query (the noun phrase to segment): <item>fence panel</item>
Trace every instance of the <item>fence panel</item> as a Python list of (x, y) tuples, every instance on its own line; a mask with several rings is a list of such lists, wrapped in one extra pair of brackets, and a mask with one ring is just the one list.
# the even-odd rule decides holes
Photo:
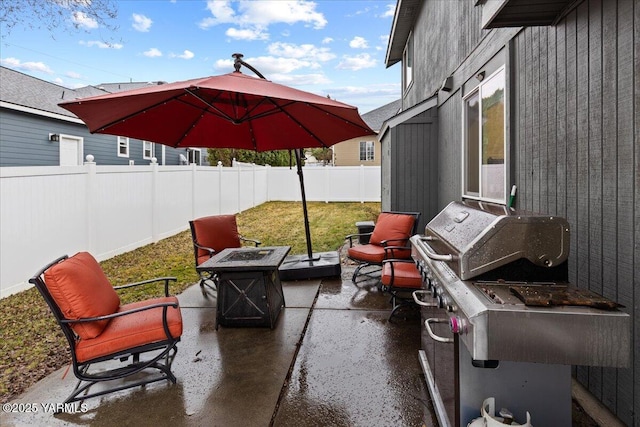
[[(188, 220), (201, 216), (237, 213), (268, 201), (301, 201), (298, 175), (295, 168), (242, 165), (236, 167), (162, 166), (155, 164), (143, 166), (97, 166), (94, 162), (74, 167), (0, 167), (0, 297), (28, 288), (27, 279), (40, 268), (60, 255), (89, 251), (100, 261), (172, 235), (188, 228)], [(308, 201), (380, 201), (380, 167), (305, 167), (304, 172), (306, 193)]]

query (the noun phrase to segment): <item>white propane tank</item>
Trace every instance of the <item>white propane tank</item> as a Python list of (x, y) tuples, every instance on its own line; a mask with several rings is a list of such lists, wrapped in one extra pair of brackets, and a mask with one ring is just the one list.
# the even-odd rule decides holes
[(514, 422), (512, 414), (508, 410), (503, 408), (497, 417), (495, 414), (495, 400), (492, 396), (483, 401), (481, 409), (481, 417), (473, 420), (467, 427), (503, 427), (506, 425), (528, 427), (533, 427), (531, 423), (531, 418), (529, 412), (526, 413), (527, 421), (525, 424), (519, 424)]

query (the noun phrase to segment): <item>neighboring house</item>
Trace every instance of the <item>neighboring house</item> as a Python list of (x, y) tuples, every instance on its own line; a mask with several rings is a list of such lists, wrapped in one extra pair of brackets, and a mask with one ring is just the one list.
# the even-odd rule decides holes
[(176, 149), (151, 142), (115, 136), (98, 134), (90, 134), (85, 124), (73, 114), (57, 105), (62, 101), (143, 87), (150, 84), (162, 84), (161, 82), (147, 83), (115, 83), (71, 89), (38, 79), (5, 67), (0, 67), (0, 166), (30, 166), (79, 165), (83, 163), (87, 155), (93, 155), (96, 163), (100, 165), (142, 165), (151, 163), (152, 158), (156, 158), (159, 164), (176, 165), (189, 163), (206, 164), (206, 150), (192, 149)]
[[(381, 156), (380, 143), (376, 135), (368, 136), (351, 139), (340, 143), (333, 146), (333, 162), (334, 166), (357, 166), (361, 165), (370, 166), (380, 166), (381, 162)], [(379, 132), (384, 122), (391, 117), (397, 114), (401, 107), (401, 100), (397, 100), (361, 115), (364, 121), (374, 131)]]
[(517, 0), (455, 1), (398, 0), (386, 57), (387, 67), (400, 62), (402, 75), (402, 112), (387, 121), (379, 135), (383, 151), (382, 206), (383, 210), (421, 211), (425, 223), (451, 201), (466, 198), (507, 204), (511, 185), (517, 185), (516, 208), (567, 218), (571, 227), (569, 278), (572, 284), (595, 291), (625, 306), (624, 310), (632, 316), (632, 359), (630, 369), (620, 369), (582, 366), (573, 368), (576, 379), (628, 426), (640, 426), (640, 200), (640, 17), (640, 0), (601, 0), (530, 2)]

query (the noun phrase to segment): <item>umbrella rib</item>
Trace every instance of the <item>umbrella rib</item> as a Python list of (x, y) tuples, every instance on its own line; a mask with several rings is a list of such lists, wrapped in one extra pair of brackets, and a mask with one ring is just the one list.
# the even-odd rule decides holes
[(119, 122), (124, 122), (131, 118), (132, 118), (149, 111), (172, 100), (178, 99), (182, 95), (180, 94), (167, 98), (150, 106), (146, 107), (142, 110), (136, 111), (126, 116), (113, 121), (103, 125), (90, 133), (100, 133), (105, 130)]
[[(185, 92), (186, 92), (204, 104), (208, 107), (213, 110), (208, 112), (217, 115), (227, 120), (235, 123), (236, 121), (235, 119), (216, 107), (208, 101), (203, 98), (191, 89), (187, 88), (186, 87)], [(214, 99), (219, 97), (222, 92), (220, 92)]]

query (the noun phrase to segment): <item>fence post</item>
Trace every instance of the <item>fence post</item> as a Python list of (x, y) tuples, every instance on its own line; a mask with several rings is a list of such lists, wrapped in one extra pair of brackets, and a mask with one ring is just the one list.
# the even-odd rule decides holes
[(158, 178), (158, 165), (157, 160), (154, 156), (150, 164), (151, 170), (151, 221), (152, 242), (156, 244), (159, 240), (159, 234), (158, 230), (159, 226), (158, 223), (158, 219), (160, 215), (160, 211), (159, 202), (160, 197), (158, 193), (159, 191)]
[(97, 210), (97, 178), (96, 180), (97, 169), (93, 154), (90, 154), (85, 157), (86, 161), (84, 162), (86, 173), (86, 210), (85, 215), (86, 239), (86, 250), (91, 253), (96, 254), (97, 228), (97, 218), (96, 214)]
[(218, 161), (217, 165), (219, 176), (218, 197), (217, 196), (218, 202), (218, 214), (222, 214), (222, 183), (223, 169), (222, 162)]
[(364, 166), (362, 163), (360, 166), (360, 187), (359, 185), (360, 201), (362, 203), (364, 203), (365, 193), (365, 181)]
[(196, 219), (197, 205), (196, 207), (197, 201), (197, 166), (195, 162), (191, 164), (192, 168), (191, 179), (191, 219)]

